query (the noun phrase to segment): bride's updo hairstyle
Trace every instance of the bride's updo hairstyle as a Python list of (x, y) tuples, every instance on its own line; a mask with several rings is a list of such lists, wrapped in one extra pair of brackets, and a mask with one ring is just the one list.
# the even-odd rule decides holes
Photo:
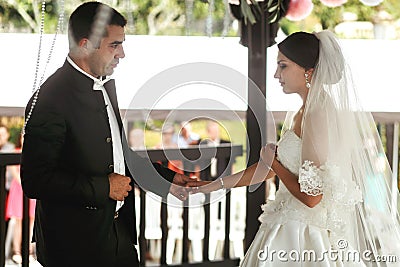
[(279, 51), (289, 59), (306, 70), (314, 67), (313, 80), (312, 84), (317, 88), (321, 88), (324, 85), (333, 85), (343, 81), (346, 71), (350, 71), (346, 67), (344, 57), (341, 49), (335, 36), (329, 30), (316, 33), (296, 32), (290, 35), (280, 43), (278, 45)]
[(319, 51), (319, 39), (313, 34), (308, 33), (304, 32), (295, 32), (289, 36), (284, 40), (278, 44), (278, 47), (281, 53), (282, 53), (289, 59), (307, 70), (315, 67), (318, 61)]

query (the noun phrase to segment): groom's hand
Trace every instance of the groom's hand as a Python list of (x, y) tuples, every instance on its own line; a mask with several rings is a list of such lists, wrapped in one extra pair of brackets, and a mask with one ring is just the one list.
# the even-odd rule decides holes
[(109, 178), (110, 188), (109, 197), (114, 200), (123, 201), (125, 197), (127, 197), (132, 188), (130, 184), (131, 180), (129, 177), (114, 173), (110, 173), (108, 177)]
[(195, 178), (191, 178), (182, 174), (176, 173), (173, 180), (172, 184), (170, 188), (170, 193), (176, 197), (177, 198), (183, 201), (187, 199), (188, 195), (191, 190), (188, 188), (187, 183), (191, 182), (195, 180)]

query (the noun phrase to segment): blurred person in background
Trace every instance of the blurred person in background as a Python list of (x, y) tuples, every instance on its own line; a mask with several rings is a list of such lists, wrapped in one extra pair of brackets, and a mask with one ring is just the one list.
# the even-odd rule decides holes
[[(198, 145), (200, 141), (200, 135), (192, 131), (192, 127), (190, 122), (188, 121), (184, 121), (180, 123), (180, 128), (178, 133), (173, 136), (173, 141), (177, 146), (179, 149), (183, 148), (187, 148), (190, 146)], [(183, 167), (181, 168), (183, 169), (189, 173), (190, 173), (189, 176), (196, 179), (200, 177), (200, 167), (192, 162), (187, 160), (182, 162)]]
[(199, 144), (200, 138), (200, 136), (196, 133), (192, 131), (191, 123), (188, 121), (185, 121), (181, 122), (180, 127), (181, 127), (178, 133), (179, 134), (174, 135), (174, 137), (173, 141), (177, 144), (179, 148), (185, 148), (189, 146), (190, 145), (195, 145)]
[[(9, 142), (10, 135), (8, 127), (2, 124), (0, 124), (0, 153), (7, 153), (14, 152), (15, 148), (15, 146), (13, 143)], [(6, 188), (7, 194), (10, 187), (12, 179), (12, 177), (7, 167), (6, 178)]]
[(143, 150), (146, 148), (145, 145), (145, 137), (143, 129), (136, 128), (132, 128), (134, 129), (131, 129), (128, 136), (129, 144), (130, 148), (134, 150)]
[(9, 142), (10, 135), (8, 127), (7, 127), (4, 125), (0, 124), (0, 152), (10, 152), (14, 151), (15, 147), (15, 146), (13, 143)]
[[(200, 141), (200, 145), (206, 145), (212, 147), (216, 147), (222, 145), (229, 145), (232, 143), (227, 140), (221, 139), (220, 132), (220, 127), (219, 123), (213, 120), (207, 120), (206, 126), (207, 138)], [(210, 172), (212, 180), (214, 180), (220, 176), (224, 176), (231, 173), (232, 169), (233, 162), (229, 162), (230, 158), (226, 158), (217, 160), (217, 158), (212, 158), (210, 165)]]
[[(162, 130), (161, 141), (155, 148), (158, 149), (165, 149), (178, 148), (178, 144), (173, 141), (175, 132), (175, 129), (173, 125), (168, 123), (163, 126)], [(176, 160), (172, 159), (164, 162), (162, 162), (163, 166), (164, 166), (179, 173), (183, 173), (183, 164), (181, 160)]]
[[(21, 264), (22, 262), (21, 248), (22, 236), (22, 229), (23, 207), (23, 192), (21, 184), (20, 171), (20, 165), (9, 166), (9, 171), (11, 175), (12, 179), (6, 206), (6, 218), (8, 219), (15, 220), (12, 236), (13, 236), (12, 243), (12, 256), (11, 258), (14, 263)], [(33, 227), (34, 221), (36, 201), (35, 199), (29, 199), (29, 230), (30, 240), (32, 237)], [(29, 261), (32, 262), (35, 260), (34, 253), (34, 243), (30, 243), (29, 250)], [(23, 138), (22, 133), (19, 139), (18, 138), (18, 143), (14, 151), (18, 153), (22, 151)]]

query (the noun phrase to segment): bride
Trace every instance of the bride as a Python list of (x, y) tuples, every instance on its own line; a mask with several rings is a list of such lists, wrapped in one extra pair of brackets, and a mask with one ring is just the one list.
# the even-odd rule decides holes
[(190, 186), (197, 187), (192, 191), (207, 193), (217, 190), (255, 184), (276, 176), (280, 178), (281, 183), (275, 199), (262, 206), (263, 212), (259, 219), (261, 225), (241, 264), (248, 267), (263, 266), (400, 266), (400, 229), (397, 208), (392, 206), (392, 194), (398, 195), (398, 191), (393, 192), (389, 186), (392, 174), (384, 153), (374, 122), (370, 113), (362, 111), (359, 105), (349, 70), (336, 37), (329, 30), (316, 33), (296, 32), (278, 44), (277, 68), (274, 77), (279, 80), (285, 94), (297, 93), (302, 99), (304, 104), (296, 113), (289, 112), (286, 117), (280, 140), (277, 144), (267, 144), (260, 152), (260, 161), (241, 172), (218, 179), (212, 182), (200, 181), (190, 182)]

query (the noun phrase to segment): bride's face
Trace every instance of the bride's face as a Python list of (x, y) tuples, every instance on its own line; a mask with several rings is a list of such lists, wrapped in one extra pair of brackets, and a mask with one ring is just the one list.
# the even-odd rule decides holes
[(288, 94), (295, 93), (302, 95), (306, 94), (308, 90), (306, 86), (305, 75), (305, 69), (292, 61), (280, 52), (278, 52), (277, 63), (277, 68), (275, 73), (274, 78), (278, 79), (283, 89), (284, 93)]

